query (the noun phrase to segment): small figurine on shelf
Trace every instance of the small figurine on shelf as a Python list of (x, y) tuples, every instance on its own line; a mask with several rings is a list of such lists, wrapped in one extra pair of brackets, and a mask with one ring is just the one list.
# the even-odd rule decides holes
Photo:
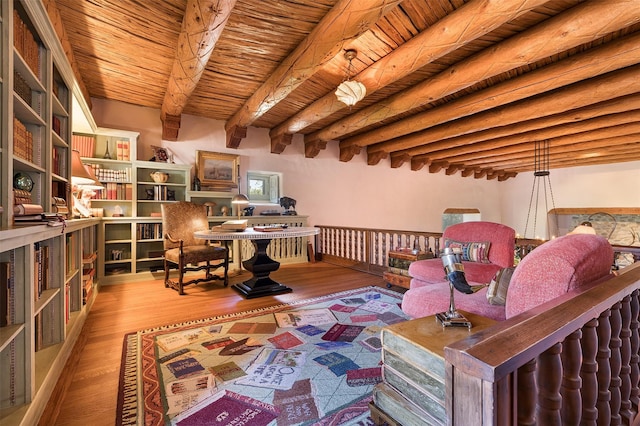
[(221, 208), (221, 212), (222, 216), (228, 216), (229, 214), (230, 208), (227, 206), (222, 206)]
[(201, 189), (201, 183), (200, 179), (196, 176), (193, 180), (193, 190), (196, 191), (200, 191)]
[(285, 209), (285, 211), (282, 215), (297, 215), (297, 212), (295, 210), (296, 204), (296, 200), (292, 198), (285, 196), (284, 196), (279, 199), (279, 205)]
[(112, 157), (109, 150), (110, 140), (110, 138), (107, 138), (106, 142), (106, 146), (105, 153), (103, 157), (105, 159), (112, 159)]

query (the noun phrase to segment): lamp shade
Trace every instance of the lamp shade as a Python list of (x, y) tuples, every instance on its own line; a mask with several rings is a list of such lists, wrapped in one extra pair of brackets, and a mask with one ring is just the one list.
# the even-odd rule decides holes
[(74, 185), (87, 185), (96, 183), (96, 181), (87, 170), (81, 160), (79, 151), (73, 149), (72, 153), (71, 176), (71, 183)]
[(365, 97), (366, 93), (366, 87), (360, 82), (352, 80), (348, 80), (341, 83), (337, 88), (335, 93), (338, 100), (344, 103), (349, 106), (354, 105)]
[(98, 178), (95, 175), (92, 170), (88, 165), (84, 165), (85, 168), (87, 172), (91, 177), (94, 181), (90, 184), (76, 184), (83, 189), (87, 189), (96, 190), (103, 189), (104, 187), (100, 182)]
[(239, 194), (234, 195), (231, 201), (232, 204), (249, 204), (249, 201), (246, 195), (242, 194), (239, 193)]

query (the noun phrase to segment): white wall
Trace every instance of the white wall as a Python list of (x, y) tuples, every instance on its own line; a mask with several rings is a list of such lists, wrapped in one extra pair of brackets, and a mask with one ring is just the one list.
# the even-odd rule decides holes
[[(640, 162), (636, 161), (607, 165), (576, 167), (561, 169), (552, 169), (549, 176), (556, 208), (601, 207), (640, 207)], [(530, 202), (534, 179), (533, 172), (528, 172), (503, 182), (500, 189), (503, 201), (502, 212), (502, 217), (505, 223), (513, 227), (519, 234), (524, 235), (527, 213)], [(551, 237), (547, 232), (543, 193), (541, 188), (540, 196), (539, 212), (535, 236), (533, 232), (533, 211), (529, 223), (527, 237), (539, 236), (545, 238)], [(549, 210), (553, 208), (550, 197), (548, 203)], [(536, 199), (534, 194), (534, 204)]]
[[(301, 136), (295, 136), (293, 142), (280, 154), (270, 154), (270, 141), (267, 129), (249, 128), (247, 136), (236, 150), (225, 148), (224, 122), (183, 115), (178, 142), (161, 141), (161, 124), (159, 110), (134, 106), (122, 103), (92, 99), (94, 119), (99, 126), (140, 132), (138, 147), (138, 159), (146, 160), (152, 157), (151, 145), (166, 147), (174, 153), (176, 163), (195, 164), (196, 150), (240, 154), (242, 191), (246, 189), (246, 170), (282, 172), (284, 176), (284, 194), (297, 200), (297, 213), (309, 216), (309, 224), (424, 231), (441, 231), (441, 213), (447, 208), (479, 208), (483, 219), (507, 224), (523, 235), (533, 180), (533, 173), (526, 173), (503, 182), (456, 175), (446, 176), (443, 171), (431, 175), (426, 169), (412, 172), (408, 163), (397, 169), (391, 169), (388, 159), (375, 166), (366, 165), (366, 150), (349, 162), (340, 162), (338, 144), (332, 141), (316, 158), (304, 158), (304, 144)], [(551, 179), (556, 207), (614, 207), (640, 206), (640, 162), (604, 166), (552, 170)], [(545, 222), (543, 218), (538, 221), (538, 227)]]

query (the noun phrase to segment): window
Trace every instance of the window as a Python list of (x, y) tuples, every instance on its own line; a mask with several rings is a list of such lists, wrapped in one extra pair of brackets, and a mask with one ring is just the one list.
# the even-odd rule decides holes
[(274, 172), (252, 171), (247, 172), (248, 190), (248, 197), (250, 201), (270, 203), (279, 203), (281, 184), (282, 186), (282, 174)]

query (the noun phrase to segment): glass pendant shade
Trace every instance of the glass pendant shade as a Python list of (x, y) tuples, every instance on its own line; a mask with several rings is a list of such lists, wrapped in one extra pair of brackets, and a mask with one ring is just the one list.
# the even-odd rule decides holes
[(366, 93), (366, 87), (360, 82), (349, 80), (345, 81), (338, 86), (335, 93), (338, 100), (344, 103), (349, 106), (353, 106), (354, 105), (365, 97)]

